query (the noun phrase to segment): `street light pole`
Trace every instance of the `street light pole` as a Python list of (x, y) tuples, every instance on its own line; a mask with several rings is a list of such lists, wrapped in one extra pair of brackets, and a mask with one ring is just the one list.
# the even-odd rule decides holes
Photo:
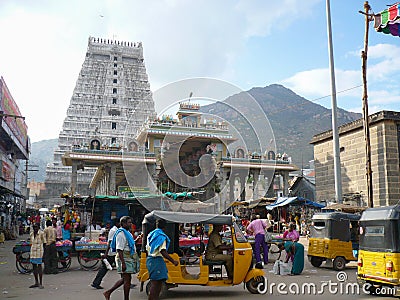
[(331, 87), (332, 109), (332, 123), (333, 143), (334, 165), (335, 192), (335, 203), (342, 203), (342, 193), (341, 170), (340, 156), (339, 145), (339, 137), (337, 125), (337, 110), (336, 91), (335, 78), (334, 65), (332, 36), (331, 21), (330, 4), (330, 0), (326, 0), (327, 29), (328, 41), (329, 60), (330, 70)]

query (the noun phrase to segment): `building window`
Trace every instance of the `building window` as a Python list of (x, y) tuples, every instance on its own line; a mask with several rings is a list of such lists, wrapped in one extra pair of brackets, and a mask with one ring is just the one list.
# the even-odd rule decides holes
[(117, 57), (115, 55), (114, 57), (114, 61), (117, 61)]
[(113, 83), (117, 84), (115, 83), (117, 83), (117, 79), (113, 79)]
[(117, 70), (114, 70), (114, 75), (117, 75)]
[(116, 138), (114, 137), (112, 138), (111, 139), (111, 144), (117, 143), (116, 142)]
[(114, 68), (117, 68), (117, 64), (115, 62), (114, 64)]
[(113, 88), (112, 92), (113, 90), (113, 94), (117, 94), (117, 88)]
[(112, 129), (116, 129), (117, 125), (116, 122), (112, 122)]
[(112, 104), (117, 104), (117, 98), (113, 98), (112, 100)]

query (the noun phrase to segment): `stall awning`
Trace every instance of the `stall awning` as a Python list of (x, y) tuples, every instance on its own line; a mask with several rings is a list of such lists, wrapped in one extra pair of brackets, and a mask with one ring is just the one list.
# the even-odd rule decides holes
[(271, 204), (266, 206), (266, 210), (271, 210), (275, 208), (290, 205), (301, 205), (313, 207), (318, 208), (322, 208), (325, 206), (323, 205), (301, 197), (279, 197), (275, 202)]
[(215, 205), (215, 203), (210, 203), (202, 202), (198, 200), (190, 200), (188, 201), (182, 201), (184, 202), (176, 201), (171, 201), (170, 200), (169, 205), (173, 212), (181, 211), (194, 211), (198, 209), (204, 209)]
[(261, 200), (259, 199), (255, 200), (251, 200), (241, 201), (234, 201), (230, 206), (234, 207), (237, 206), (244, 206), (250, 208), (252, 208), (256, 206), (260, 203)]

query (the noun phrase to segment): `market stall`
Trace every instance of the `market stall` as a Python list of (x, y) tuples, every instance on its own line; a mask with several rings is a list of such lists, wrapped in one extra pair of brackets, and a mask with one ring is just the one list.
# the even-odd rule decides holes
[(319, 212), (325, 206), (323, 205), (301, 197), (279, 197), (275, 202), (271, 204), (266, 206), (266, 210), (273, 214), (274, 227), (273, 228), (274, 232), (282, 232), (286, 229), (287, 225), (291, 222), (295, 224), (300, 234), (305, 235), (307, 234), (309, 226), (311, 225), (311, 219), (315, 212)]

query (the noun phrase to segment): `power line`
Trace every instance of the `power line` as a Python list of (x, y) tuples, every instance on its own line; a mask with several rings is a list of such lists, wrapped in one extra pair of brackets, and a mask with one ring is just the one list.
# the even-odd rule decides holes
[[(268, 115), (271, 115), (279, 113), (290, 109), (308, 104), (310, 102), (314, 103), (325, 98), (331, 97), (331, 94), (324, 96), (310, 100), (305, 99), (305, 100), (302, 104), (298, 104), (284, 107), (285, 108), (269, 112)], [(343, 93), (357, 88), (362, 87), (362, 85), (357, 85), (359, 86), (355, 86), (335, 93), (338, 94)]]

